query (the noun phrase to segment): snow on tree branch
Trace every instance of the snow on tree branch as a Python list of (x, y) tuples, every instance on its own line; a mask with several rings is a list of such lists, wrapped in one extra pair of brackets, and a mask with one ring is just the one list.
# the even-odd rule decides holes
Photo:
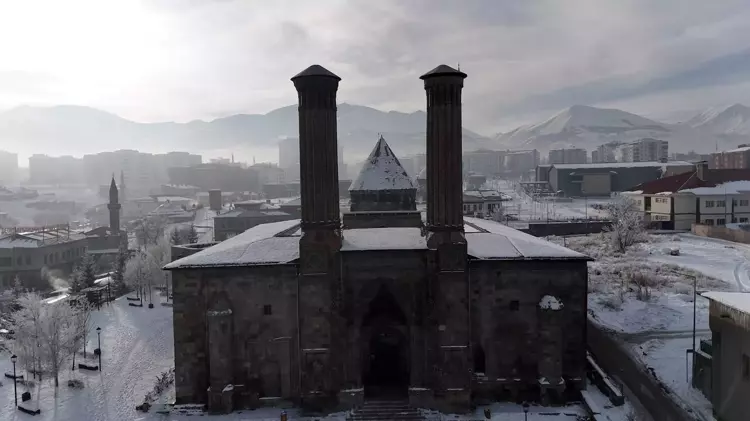
[(616, 251), (623, 253), (632, 245), (643, 241), (645, 232), (642, 213), (636, 201), (629, 197), (620, 195), (615, 198), (607, 207), (612, 223), (604, 229), (608, 234), (612, 245)]

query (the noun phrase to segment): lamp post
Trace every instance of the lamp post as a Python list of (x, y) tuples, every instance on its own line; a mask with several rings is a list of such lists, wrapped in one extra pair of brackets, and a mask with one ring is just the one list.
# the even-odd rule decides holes
[(524, 414), (524, 420), (527, 421), (528, 421), (528, 418), (529, 406), (528, 402), (525, 402), (521, 405), (523, 406)]
[(11, 356), (11, 360), (13, 364), (13, 372), (14, 388), (15, 406), (18, 407), (17, 396), (16, 369), (16, 365), (17, 357), (15, 354)]
[(98, 347), (99, 351), (98, 355), (99, 363), (99, 367), (100, 371), (102, 370), (101, 355), (102, 355), (101, 342), (101, 336), (100, 338), (101, 331), (101, 327), (97, 327), (96, 332), (97, 330), (98, 342)]

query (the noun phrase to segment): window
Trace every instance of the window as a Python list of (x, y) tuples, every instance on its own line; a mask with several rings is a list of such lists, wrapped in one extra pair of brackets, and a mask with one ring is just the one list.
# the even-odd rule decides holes
[(520, 307), (520, 302), (517, 300), (513, 300), (511, 301), (509, 306), (511, 311), (518, 311)]
[(726, 225), (726, 219), (722, 218), (718, 219), (717, 220), (717, 225), (721, 226)]
[(706, 208), (710, 208), (714, 207), (715, 203), (713, 200), (706, 200), (705, 202), (705, 206)]
[(749, 200), (747, 199), (742, 200), (742, 198), (739, 202), (739, 206), (748, 206), (749, 204)]
[(750, 358), (748, 355), (744, 354), (742, 356), (742, 376), (743, 380), (750, 380)]
[(718, 207), (725, 207), (726, 205), (726, 201), (722, 200), (718, 201), (716, 203), (717, 208)]
[(739, 217), (739, 222), (742, 223), (746, 223), (748, 222), (748, 218), (746, 217), (741, 217), (740, 219)]
[(30, 255), (26, 255), (25, 258), (26, 265), (31, 265), (31, 257)]
[(704, 226), (705, 225), (712, 226), (714, 225), (714, 220), (712, 219), (707, 219), (703, 221)]
[(16, 260), (16, 265), (19, 266), (23, 265), (23, 260), (22, 256), (18, 256)]
[(263, 314), (266, 315), (272, 315), (272, 306), (270, 305), (264, 305), (263, 308)]

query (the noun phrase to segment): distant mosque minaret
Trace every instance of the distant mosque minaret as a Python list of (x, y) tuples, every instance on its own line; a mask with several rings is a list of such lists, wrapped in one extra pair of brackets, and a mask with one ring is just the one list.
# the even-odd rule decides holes
[(110, 230), (112, 235), (119, 234), (120, 230), (120, 214), (121, 206), (119, 202), (118, 193), (118, 189), (115, 180), (114, 174), (113, 174), (110, 186), (109, 193), (109, 205), (108, 203)]

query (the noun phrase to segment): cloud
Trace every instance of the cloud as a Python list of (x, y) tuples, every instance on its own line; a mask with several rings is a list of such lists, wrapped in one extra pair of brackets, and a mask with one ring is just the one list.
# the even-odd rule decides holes
[[(701, 0), (626, 0), (606, 3), (600, 0), (463, 0), (356, 0), (278, 0), (271, 2), (230, 0), (168, 0), (107, 2), (107, 8), (92, 0), (71, 0), (56, 9), (65, 26), (53, 19), (37, 22), (34, 11), (50, 2), (31, 0), (0, 5), (0, 49), (8, 52), (0, 65), (0, 86), (14, 85), (25, 74), (48, 73), (43, 89), (21, 82), (10, 98), (0, 98), (0, 107), (21, 103), (75, 103), (103, 108), (142, 121), (207, 119), (238, 112), (259, 113), (293, 103), (297, 99), (289, 78), (312, 63), (320, 63), (342, 77), (339, 100), (381, 108), (408, 111), (424, 108), (424, 92), (418, 76), (441, 63), (459, 65), (468, 75), (464, 96), (466, 125), (488, 134), (525, 116), (580, 103), (599, 104), (669, 95), (673, 99), (685, 91), (691, 107), (707, 106), (717, 96), (688, 94), (692, 90), (724, 90), (727, 84), (745, 84), (750, 69), (746, 41), (750, 35), (750, 9), (744, 0), (709, 2)], [(671, 99), (664, 106), (680, 103)]]

